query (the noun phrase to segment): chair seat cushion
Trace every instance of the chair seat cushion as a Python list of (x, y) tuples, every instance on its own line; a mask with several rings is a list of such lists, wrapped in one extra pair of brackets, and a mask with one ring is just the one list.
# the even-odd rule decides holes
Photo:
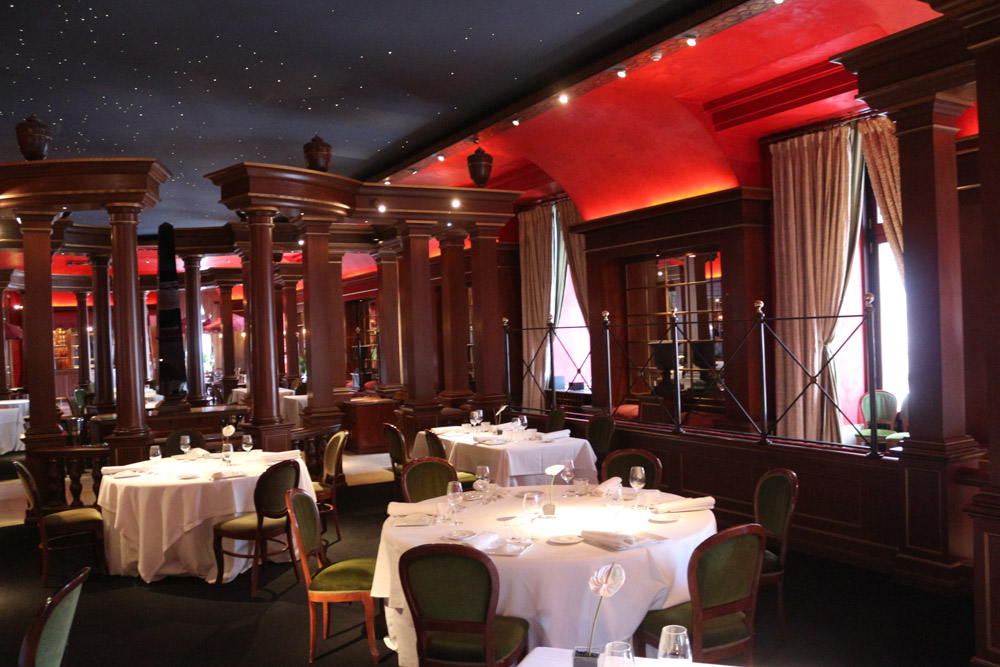
[[(471, 663), (483, 663), (485, 659), (482, 635), (452, 632), (432, 631), (427, 633), (428, 637), (427, 657), (442, 660), (446, 660), (464, 664)], [(500, 661), (514, 653), (522, 641), (526, 639), (528, 630), (528, 622), (522, 618), (497, 615), (495, 619), (495, 659)]]
[(468, 483), (472, 483), (475, 482), (476, 478), (475, 474), (467, 472), (458, 472), (457, 477), (458, 481), (464, 485)]
[(313, 481), (313, 489), (318, 498), (322, 497), (327, 498), (331, 496), (333, 492), (333, 487), (329, 483)]
[(783, 569), (778, 555), (769, 550), (765, 550), (763, 558), (762, 571), (763, 574), (769, 574), (781, 572)]
[(342, 561), (329, 565), (316, 573), (309, 586), (309, 591), (328, 592), (338, 592), (371, 591), (375, 567), (375, 558), (360, 558)]
[[(252, 513), (225, 520), (215, 525), (215, 530), (237, 539), (253, 539), (257, 529), (257, 513)], [(281, 533), (285, 530), (286, 518), (263, 518), (262, 529), (265, 534)]]
[(58, 512), (44, 516), (44, 522), (46, 527), (50, 532), (57, 533), (75, 530), (85, 530), (103, 526), (102, 516), (96, 508), (78, 508)]
[[(744, 621), (745, 615), (741, 612), (709, 620), (705, 624), (703, 635), (703, 648), (709, 648), (719, 646), (747, 638), (749, 634)], [(640, 630), (658, 638), (663, 627), (667, 625), (683, 625), (691, 632), (692, 624), (692, 604), (688, 602), (665, 609), (648, 612), (640, 625)]]
[[(892, 435), (896, 434), (896, 431), (889, 429), (884, 429), (880, 428), (876, 430), (877, 438), (884, 439)], [(864, 428), (859, 430), (860, 437), (869, 437), (871, 433), (871, 430), (867, 428)]]

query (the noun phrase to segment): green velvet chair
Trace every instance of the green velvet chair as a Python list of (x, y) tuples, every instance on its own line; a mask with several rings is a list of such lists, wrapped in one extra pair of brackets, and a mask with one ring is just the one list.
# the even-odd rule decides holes
[(173, 431), (169, 434), (161, 448), (162, 457), (167, 457), (182, 454), (180, 447), (180, 440), (182, 436), (188, 436), (191, 447), (199, 447), (204, 448), (206, 441), (205, 436), (202, 432), (189, 428), (184, 428)]
[(383, 423), (383, 431), (391, 461), (395, 481), (398, 489), (400, 489), (401, 476), (403, 468), (409, 460), (409, 456), (404, 436), (398, 427), (393, 424), (387, 423)]
[[(329, 637), (329, 603), (361, 601), (365, 610), (365, 622), (369, 647), (373, 662), (378, 664), (379, 654), (376, 646), (374, 620), (374, 601), (370, 593), (375, 569), (375, 558), (359, 558), (340, 561), (332, 564), (328, 561), (320, 532), (318, 506), (307, 493), (299, 489), (290, 489), (286, 494), (285, 502), (307, 591), (310, 623), (310, 638), (309, 663), (314, 661), (316, 642), (316, 604), (322, 605), (323, 615), (323, 639)], [(315, 559), (318, 569), (312, 570), (311, 559)]]
[[(445, 448), (439, 436), (428, 429), (425, 434), (428, 452), (429, 456), (446, 460), (448, 459)], [(458, 481), (462, 482), (464, 488), (470, 488), (475, 481), (476, 477), (473, 473), (457, 471)]]
[[(94, 559), (101, 571), (105, 571), (103, 518), (99, 510), (93, 507), (81, 507), (45, 514), (42, 510), (39, 492), (33, 476), (23, 463), (16, 461), (11, 461), (23, 486), (27, 499), (27, 513), (33, 518), (39, 533), (39, 547), (41, 551), (41, 578), (43, 587), (47, 584), (50, 555), (51, 551), (85, 547), (92, 547)], [(84, 542), (81, 537), (89, 538)]]
[(754, 511), (755, 521), (764, 527), (767, 535), (767, 546), (763, 559), (762, 572), (760, 580), (761, 585), (776, 585), (780, 624), (784, 627), (783, 586), (783, 578), (789, 533), (797, 501), (799, 487), (796, 473), (787, 469), (773, 469), (765, 473), (757, 482), (754, 499)]
[(53, 595), (49, 597), (28, 629), (22, 642), (18, 663), (18, 667), (58, 667), (62, 664), (64, 655), (83, 584), (90, 572), (90, 568), (83, 568), (68, 582)]
[(691, 641), (693, 661), (707, 663), (738, 655), (746, 655), (745, 664), (753, 663), (754, 621), (759, 581), (766, 541), (765, 529), (757, 524), (744, 524), (724, 530), (703, 541), (694, 551), (688, 564), (688, 585), (692, 601), (664, 609), (648, 612), (632, 638), (637, 655), (644, 656), (646, 644), (657, 646), (662, 628), (667, 625), (681, 625), (687, 628)]
[[(896, 433), (894, 429), (894, 423), (897, 413), (897, 398), (890, 392), (878, 389), (875, 393), (876, 423), (876, 437), (879, 444), (883, 447), (887, 437)], [(858, 441), (869, 440), (871, 436), (870, 422), (871, 418), (871, 403), (868, 393), (865, 393), (860, 400), (859, 405), (864, 422), (864, 428), (859, 429)]]
[(313, 488), (316, 495), (316, 500), (320, 507), (320, 513), (322, 520), (323, 533), (327, 532), (327, 516), (332, 515), (334, 519), (337, 539), (341, 540), (341, 532), (336, 502), (337, 481), (345, 446), (349, 438), (349, 431), (341, 430), (330, 437), (326, 444), (323, 457), (323, 470), (319, 481), (313, 481)]
[[(300, 471), (298, 462), (294, 460), (283, 460), (270, 466), (258, 479), (254, 492), (255, 512), (224, 520), (213, 527), (213, 548), (215, 553), (217, 569), (216, 584), (222, 584), (224, 577), (224, 555), (252, 559), (251, 596), (257, 597), (259, 568), (272, 556), (289, 551), (293, 539), (284, 496), (288, 490), (298, 486)], [(250, 541), (254, 546), (249, 554), (226, 551), (222, 545), (223, 538)], [(277, 551), (267, 552), (267, 543), (284, 534), (288, 540)]]
[(556, 408), (548, 412), (546, 420), (545, 432), (549, 433), (565, 429), (566, 414), (565, 410), (561, 408)]
[(590, 444), (597, 458), (597, 464), (599, 470), (604, 459), (610, 450), (611, 442), (615, 427), (613, 416), (606, 414), (599, 414), (591, 417), (588, 422), (586, 432), (586, 438)]
[(499, 593), (499, 581), (496, 567), (486, 554), (467, 545), (433, 543), (414, 547), (403, 553), (399, 562), (400, 581), (413, 619), (417, 637), (417, 649), (420, 667), (435, 667), (449, 665), (480, 665), (505, 667), (516, 663), (526, 653), (529, 624), (523, 618), (496, 615)]
[(422, 457), (409, 461), (404, 467), (401, 477), (401, 486), (404, 501), (414, 503), (431, 498), (440, 497), (447, 494), (447, 486), (449, 482), (458, 481), (458, 477), (453, 466), (445, 459), (433, 457)]
[(611, 477), (617, 476), (621, 478), (622, 482), (625, 487), (629, 486), (630, 469), (634, 466), (642, 466), (646, 474), (646, 483), (643, 488), (648, 489), (659, 490), (662, 482), (662, 465), (658, 457), (650, 452), (640, 449), (625, 449), (612, 452), (605, 458), (601, 470), (601, 481), (605, 481)]

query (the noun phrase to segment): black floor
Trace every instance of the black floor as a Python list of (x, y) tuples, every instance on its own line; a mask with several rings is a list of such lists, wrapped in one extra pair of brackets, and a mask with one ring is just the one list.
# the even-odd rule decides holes
[[(308, 619), (304, 590), (287, 563), (264, 568), (262, 599), (251, 600), (249, 572), (227, 585), (213, 586), (192, 578), (170, 578), (149, 585), (133, 578), (93, 576), (84, 586), (67, 656), (68, 665), (307, 665)], [(791, 554), (786, 583), (787, 626), (783, 639), (777, 623), (773, 590), (764, 590), (758, 617), (757, 665), (968, 665), (973, 653), (974, 636), (971, 598), (945, 598), (893, 584), (886, 576), (812, 557)], [(41, 588), (34, 530), (19, 526), (0, 530), (0, 665), (14, 665), (25, 628), (52, 588)], [(384, 484), (349, 488), (341, 499), (341, 517), (344, 539), (329, 548), (331, 560), (375, 555), (386, 503), (391, 499), (391, 486)], [(362, 607), (358, 603), (332, 605), (331, 638), (319, 643), (316, 664), (356, 666), (371, 665), (364, 634)], [(57, 553), (53, 565), (52, 585), (88, 563), (88, 551)], [(396, 657), (379, 640), (383, 666), (396, 666)]]

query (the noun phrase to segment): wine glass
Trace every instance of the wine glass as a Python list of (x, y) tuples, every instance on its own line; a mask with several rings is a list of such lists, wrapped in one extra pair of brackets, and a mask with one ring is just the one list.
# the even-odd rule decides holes
[(539, 492), (528, 492), (524, 494), (522, 503), (524, 515), (532, 521), (542, 515), (543, 494)]
[(632, 648), (628, 642), (620, 641), (613, 641), (605, 645), (602, 667), (632, 667), (635, 663)]
[[(563, 469), (559, 474), (560, 476), (567, 485), (571, 485), (575, 475), (574, 466), (574, 460), (565, 460), (563, 463)], [(568, 497), (576, 493), (570, 488), (563, 495), (563, 497)]]
[(233, 452), (233, 445), (229, 442), (225, 442), (222, 446), (221, 451), (222, 455), (222, 459), (225, 465), (231, 465), (231, 460)]
[(677, 660), (687, 662), (692, 662), (692, 657), (691, 648), (687, 630), (684, 625), (669, 625), (662, 628), (660, 638), (658, 650), (658, 660)]
[(149, 451), (149, 458), (153, 467), (161, 460), (162, 456), (161, 447), (158, 445), (151, 445)]
[(623, 502), (622, 487), (613, 487), (615, 488), (608, 489), (605, 494), (605, 502), (606, 506), (614, 516), (617, 516), (623, 507)]
[(191, 449), (190, 436), (182, 435), (179, 439), (179, 446), (182, 453), (188, 459), (188, 455)]
[(470, 411), (470, 423), (473, 428), (478, 428), (481, 424), (483, 420), (483, 410), (478, 409)]
[(641, 466), (632, 466), (630, 470), (629, 479), (630, 486), (636, 491), (636, 499), (633, 508), (639, 508), (639, 491), (645, 486), (646, 480), (645, 468)]
[(242, 435), (242, 443), (241, 445), (244, 452), (248, 453), (253, 449), (252, 437), (249, 435)]
[(476, 479), (472, 487), (480, 494), (480, 499), (485, 499), (485, 492), (489, 485), (490, 470), (488, 465), (480, 465), (476, 467)]
[(454, 515), (459, 511), (459, 507), (461, 503), (463, 493), (463, 489), (461, 483), (457, 481), (449, 481), (446, 488), (446, 492), (449, 504), (451, 508), (452, 519), (449, 523), (452, 525), (457, 525), (461, 524)]

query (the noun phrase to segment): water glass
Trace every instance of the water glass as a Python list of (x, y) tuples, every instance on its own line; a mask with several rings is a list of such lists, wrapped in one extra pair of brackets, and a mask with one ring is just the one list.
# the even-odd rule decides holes
[(621, 487), (616, 487), (607, 490), (605, 494), (605, 499), (606, 507), (611, 511), (612, 515), (617, 516), (623, 508), (624, 506), (623, 492)]
[(448, 482), (446, 490), (448, 502), (450, 506), (452, 516), (451, 525), (458, 525), (462, 523), (454, 518), (459, 509), (461, 503), (463, 491), (461, 483), (456, 481)]
[(632, 508), (639, 508), (639, 491), (645, 486), (646, 480), (645, 468), (641, 466), (632, 466), (630, 470), (629, 479), (630, 486), (636, 491), (636, 500)]
[(473, 487), (479, 494), (481, 499), (485, 499), (485, 492), (489, 485), (490, 468), (486, 465), (477, 465), (475, 474), (476, 478)]
[(242, 447), (243, 451), (248, 453), (253, 449), (252, 437), (249, 435), (243, 435), (242, 440)]
[(669, 625), (662, 628), (661, 633), (658, 650), (658, 659), (663, 660), (675, 660), (687, 662), (692, 662), (692, 657), (691, 648), (686, 626), (678, 625)]
[(231, 465), (231, 461), (233, 452), (233, 447), (232, 443), (228, 442), (224, 442), (221, 449), (222, 459), (225, 465)]
[(190, 436), (182, 435), (179, 439), (179, 443), (180, 449), (183, 455), (187, 458), (191, 449)]
[(162, 456), (161, 449), (159, 445), (151, 445), (149, 451), (149, 458), (151, 462), (154, 466), (161, 460)]
[(599, 667), (632, 667), (634, 664), (634, 657), (631, 645), (627, 642), (623, 641), (614, 641), (606, 644)]
[(581, 497), (587, 496), (589, 493), (589, 479), (585, 478), (578, 478), (573, 481), (574, 492), (576, 496)]
[(445, 501), (435, 502), (436, 523), (444, 523), (449, 519), (451, 506), (449, 502)]
[[(574, 468), (575, 464), (573, 460), (566, 460), (561, 464), (564, 466), (562, 471), (559, 474), (560, 476), (566, 484), (571, 484), (574, 478), (575, 473)], [(567, 497), (571, 495), (571, 491), (567, 489), (567, 493), (563, 494), (563, 497)]]
[(470, 411), (470, 423), (473, 428), (478, 428), (483, 420), (483, 411), (478, 409)]

